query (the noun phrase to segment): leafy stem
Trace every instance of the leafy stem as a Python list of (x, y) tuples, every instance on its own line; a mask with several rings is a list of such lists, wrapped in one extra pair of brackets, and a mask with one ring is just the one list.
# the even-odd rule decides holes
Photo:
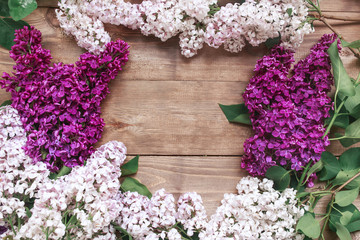
[[(309, 3), (310, 10), (308, 11), (312, 12), (308, 20), (312, 22), (316, 20), (320, 21), (326, 26), (333, 32), (342, 40), (346, 41), (342, 35), (334, 28), (332, 26), (327, 20), (328, 19), (340, 20), (345, 21), (360, 21), (360, 19), (356, 18), (344, 17), (339, 17), (331, 15), (323, 14), (321, 11), (320, 5), (318, 0), (316, 0), (317, 5), (311, 1), (313, 0), (307, 0), (308, 5)], [(350, 50), (354, 55), (356, 57), (360, 60), (360, 53), (354, 49), (350, 47), (348, 47)]]
[(338, 89), (337, 88), (335, 95), (334, 101), (335, 109), (334, 114), (322, 138), (326, 138), (324, 137), (327, 136), (331, 129), (336, 119), (340, 114), (340, 112), (344, 104), (347, 99), (347, 97), (345, 97), (344, 102), (343, 100), (337, 108), (336, 103), (336, 102), (338, 91)]
[(321, 229), (320, 235), (321, 239), (325, 240), (324, 236), (324, 232), (327, 225), (329, 221), (331, 212), (332, 212), (333, 206), (335, 199), (335, 195), (337, 194), (333, 193), (331, 199), (331, 201), (330, 201), (328, 210), (325, 216), (324, 217), (325, 220), (323, 225)]
[(343, 184), (338, 188), (332, 192), (335, 194), (341, 190), (347, 185), (355, 179), (360, 176), (360, 169), (359, 172), (352, 177)]
[[(320, 15), (321, 16), (317, 19), (322, 22), (332, 31), (342, 40), (346, 41), (344, 37), (333, 28), (329, 23), (324, 16)], [(359, 59), (360, 59), (360, 55), (358, 51), (357, 53), (354, 48), (348, 47), (349, 49), (354, 55), (356, 57)]]
[(309, 161), (309, 162), (306, 166), (302, 174), (299, 182), (296, 188), (296, 189), (298, 192), (301, 186), (302, 186), (304, 181), (309, 169), (312, 162), (313, 161)]

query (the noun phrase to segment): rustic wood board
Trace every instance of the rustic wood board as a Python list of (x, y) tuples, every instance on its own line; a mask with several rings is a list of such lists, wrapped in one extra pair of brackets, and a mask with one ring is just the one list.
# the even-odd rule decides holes
[[(228, 104), (242, 103), (242, 94), (248, 81), (251, 78), (255, 62), (267, 52), (264, 46), (258, 48), (246, 47), (240, 54), (231, 54), (223, 50), (204, 47), (195, 58), (188, 59), (181, 57), (178, 45), (178, 38), (174, 38), (164, 43), (153, 37), (144, 37), (138, 32), (122, 27), (107, 25), (106, 27), (113, 39), (122, 38), (131, 45), (131, 54), (129, 63), (124, 67), (124, 71), (110, 84), (111, 93), (103, 103), (103, 116), (107, 124), (100, 144), (113, 140), (124, 141), (130, 155), (140, 154), (140, 169), (136, 177), (148, 186), (152, 192), (164, 188), (178, 196), (181, 192), (194, 191), (201, 193), (209, 215), (215, 211), (224, 193), (235, 192), (236, 183), (247, 173), (240, 168), (240, 160), (243, 153), (242, 144), (253, 132), (246, 126), (228, 124), (217, 103)], [(25, 19), (30, 23), (43, 32), (43, 45), (52, 51), (54, 62), (61, 61), (72, 64), (84, 50), (78, 47), (72, 38), (63, 34), (55, 17), (54, 10), (57, 1), (39, 1), (40, 8)], [(327, 12), (338, 16), (345, 15), (360, 18), (360, 2), (356, 0), (346, 0), (340, 1), (324, 0), (320, 2)], [(325, 33), (331, 32), (318, 22), (315, 33), (307, 36), (295, 56), (298, 61), (307, 55), (311, 46)], [(359, 39), (360, 23), (346, 24), (340, 21), (330, 21), (349, 41)], [(356, 60), (348, 50), (344, 50), (341, 56), (351, 76), (355, 77), (360, 68), (360, 61)], [(11, 72), (13, 62), (8, 56), (8, 51), (0, 47), (0, 72)], [(339, 145), (335, 143), (328, 149), (338, 156), (345, 150)], [(0, 102), (11, 98), (4, 90), (0, 90)], [(355, 203), (360, 208), (360, 199)]]

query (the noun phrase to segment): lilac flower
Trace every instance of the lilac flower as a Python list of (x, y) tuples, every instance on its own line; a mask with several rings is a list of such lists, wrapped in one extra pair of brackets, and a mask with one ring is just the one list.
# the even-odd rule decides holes
[(18, 110), (27, 135), (27, 142), (24, 148), (26, 152), (35, 162), (44, 161), (51, 171), (56, 171), (64, 165), (71, 167), (82, 165), (94, 150), (93, 145), (100, 139), (104, 124), (104, 120), (100, 117), (101, 111), (100, 104), (109, 92), (108, 84), (110, 80), (114, 79), (124, 64), (128, 61), (129, 47), (125, 42), (120, 40), (108, 43), (104, 52), (98, 56), (88, 53), (82, 54), (75, 65), (59, 63), (51, 64), (51, 58), (50, 51), (42, 48), (41, 43), (41, 33), (32, 27), (16, 30), (15, 44), (10, 52), (10, 56), (16, 61), (13, 76), (5, 72), (0, 80), (1, 87), (12, 93), (12, 106)]
[(1, 235), (7, 231), (8, 229), (4, 226), (0, 226), (0, 235)]
[[(324, 35), (319, 42), (312, 49), (308, 57), (298, 62), (290, 73), (291, 64), (294, 62), (293, 53), (279, 46), (273, 49), (270, 54), (259, 60), (255, 68), (255, 76), (251, 79), (243, 96), (245, 103), (249, 110), (255, 136), (248, 138), (244, 144), (245, 154), (242, 160), (242, 166), (252, 175), (259, 175), (264, 176), (268, 168), (275, 165), (280, 165), (299, 172), (310, 162), (315, 163), (320, 159), (321, 154), (329, 144), (328, 136), (323, 137), (325, 130), (323, 126), (325, 118), (329, 117), (329, 111), (332, 107), (331, 99), (327, 95), (331, 88), (333, 81), (329, 56), (326, 51), (330, 45), (335, 39), (335, 35)], [(312, 186), (315, 174), (308, 180), (308, 186)]]

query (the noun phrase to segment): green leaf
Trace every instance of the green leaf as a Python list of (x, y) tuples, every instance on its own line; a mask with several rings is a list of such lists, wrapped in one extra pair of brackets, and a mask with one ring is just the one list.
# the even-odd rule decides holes
[(20, 29), (24, 27), (25, 26), (29, 26), (26, 22), (22, 21), (17, 21), (17, 22), (10, 18), (0, 18), (0, 45), (5, 48), (9, 50), (11, 49), (11, 47), (14, 43), (13, 41), (15, 37), (14, 34), (16, 29)]
[(360, 117), (360, 85), (357, 85), (355, 89), (355, 95), (348, 98), (344, 103), (344, 105), (346, 109), (350, 114), (352, 116), (356, 118), (356, 119)]
[(355, 205), (351, 204), (345, 207), (342, 207), (336, 204), (334, 204), (334, 207), (332, 211), (331, 212), (330, 217), (329, 226), (332, 231), (336, 231), (335, 223), (341, 223), (340, 220), (344, 213), (349, 212), (353, 213), (353, 215), (349, 224), (347, 225), (345, 225), (348, 229), (351, 232), (356, 231), (356, 225), (355, 227), (353, 223), (359, 221), (360, 221), (360, 213), (358, 209), (357, 209)]
[(321, 171), (324, 166), (322, 161), (321, 160), (317, 162), (309, 169), (309, 171), (307, 173), (307, 177), (305, 181), (306, 182), (307, 182), (311, 175), (311, 174), (316, 173), (320, 171)]
[(349, 224), (350, 223), (352, 218), (354, 214), (351, 212), (347, 211), (341, 214), (343, 215), (340, 218), (340, 223), (345, 226)]
[(326, 151), (324, 152), (323, 152), (321, 156), (321, 160), (320, 160), (323, 164), (323, 168), (320, 172), (319, 174), (319, 178), (321, 181), (325, 181), (333, 178), (336, 177), (336, 176), (341, 169), (340, 163), (339, 162), (335, 156), (331, 153)]
[(274, 188), (277, 190), (282, 191), (289, 186), (290, 182), (290, 175), (288, 171), (283, 168), (279, 166), (271, 166), (267, 171), (265, 175), (268, 179), (270, 179), (274, 181)]
[(56, 179), (57, 175), (57, 173), (51, 172), (49, 175), (49, 179)]
[[(349, 120), (349, 116), (347, 115), (341, 115), (337, 117), (336, 116), (335, 122), (334, 120), (333, 126), (336, 126), (344, 129), (348, 126), (350, 121)], [(329, 125), (334, 115), (334, 111), (332, 110), (330, 110), (329, 113), (330, 113), (330, 117), (325, 119), (325, 125)]]
[(58, 174), (56, 175), (55, 179), (57, 179), (68, 174), (72, 171), (72, 168), (66, 167), (68, 166), (63, 166), (60, 170)]
[(311, 193), (309, 192), (297, 192), (296, 197), (298, 198), (302, 198), (309, 195)]
[(231, 105), (224, 105), (218, 104), (225, 115), (229, 122), (236, 123), (240, 123), (244, 124), (251, 125), (251, 121), (249, 117), (248, 109), (246, 108), (245, 104)]
[[(335, 122), (334, 120), (333, 126), (336, 126), (344, 129), (348, 126), (350, 122), (349, 117), (348, 115), (341, 115), (337, 117), (336, 116)], [(325, 121), (325, 125), (329, 125), (334, 115), (334, 111), (332, 110), (329, 111), (330, 117), (326, 118)], [(344, 109), (343, 107), (342, 110)]]
[[(358, 142), (360, 142), (360, 138), (342, 138), (344, 139), (339, 139), (339, 141), (342, 145), (343, 146), (347, 148), (348, 147), (349, 147)], [(335, 136), (336, 138), (343, 137), (343, 135), (338, 133), (335, 133)]]
[(353, 232), (358, 231), (360, 230), (360, 220), (358, 220), (350, 223), (346, 226), (349, 231), (349, 232)]
[(29, 208), (27, 207), (25, 207), (26, 213), (26, 215), (29, 219), (32, 215), (32, 214)]
[(292, 15), (293, 9), (292, 8), (288, 8), (286, 11), (289, 17), (293, 16)]
[(0, 16), (4, 17), (8, 17), (10, 16), (8, 4), (8, 0), (0, 0)]
[(336, 233), (338, 236), (340, 240), (352, 240), (352, 238), (350, 234), (350, 233), (346, 227), (339, 223), (337, 223), (335, 224), (336, 228)]
[(122, 228), (118, 225), (114, 223), (112, 223), (113, 227), (118, 231), (120, 231), (121, 235), (121, 239), (124, 240), (131, 240), (133, 239), (131, 235), (124, 229)]
[(352, 123), (347, 127), (346, 126), (345, 132), (345, 136), (348, 138), (352, 138), (356, 139), (360, 138), (360, 119), (357, 119), (356, 121)]
[(129, 191), (132, 192), (137, 192), (142, 195), (146, 196), (149, 198), (153, 197), (152, 196), (151, 192), (148, 190), (146, 186), (142, 184), (137, 180), (133, 178), (129, 177), (126, 177), (122, 183), (121, 186), (121, 190), (125, 192)]
[(281, 37), (279, 32), (279, 36), (274, 38), (270, 38), (266, 40), (265, 44), (268, 49), (270, 49), (274, 47), (274, 46), (279, 44), (281, 40)]
[(358, 40), (351, 42), (350, 43), (343, 40), (341, 40), (343, 46), (345, 47), (356, 48), (360, 48), (360, 40)]
[(126, 176), (134, 174), (138, 171), (138, 165), (139, 155), (135, 157), (128, 162), (121, 166), (121, 176)]
[(342, 170), (355, 170), (360, 168), (360, 160), (359, 162), (360, 156), (360, 147), (355, 147), (357, 148), (351, 148), (346, 151), (339, 157), (339, 162)]
[(353, 203), (359, 194), (359, 188), (355, 188), (351, 190), (341, 191), (337, 193), (336, 192), (335, 199), (335, 203), (342, 207), (348, 206), (349, 205)]
[(298, 188), (299, 182), (299, 179), (294, 175), (296, 174), (289, 174), (291, 175), (290, 178), (290, 186), (289, 184), (290, 188), (296, 189), (297, 187), (298, 189), (297, 189), (297, 193), (301, 193), (305, 191), (306, 187), (306, 185), (300, 185), (300, 187)]
[(320, 226), (319, 222), (315, 220), (314, 216), (310, 213), (305, 213), (299, 220), (296, 227), (296, 231), (300, 231), (301, 232), (307, 236), (311, 238), (318, 238), (320, 235)]
[(353, 96), (355, 95), (355, 91), (354, 86), (351, 80), (344, 67), (342, 60), (340, 59), (338, 50), (337, 45), (337, 41), (334, 41), (331, 45), (327, 51), (330, 57), (333, 69), (335, 84), (336, 87), (338, 92), (346, 96)]
[[(333, 185), (341, 185), (356, 175), (359, 171), (360, 170), (348, 170), (344, 171), (340, 171), (332, 182)], [(347, 189), (351, 189), (360, 187), (360, 176), (353, 180), (344, 187)]]
[(37, 4), (36, 0), (8, 0), (8, 5), (10, 10), (10, 14), (12, 18), (16, 21), (20, 20), (26, 17), (27, 16), (37, 8)]
[(12, 101), (11, 100), (7, 100), (3, 102), (0, 106), (0, 107), (7, 106), (12, 104)]

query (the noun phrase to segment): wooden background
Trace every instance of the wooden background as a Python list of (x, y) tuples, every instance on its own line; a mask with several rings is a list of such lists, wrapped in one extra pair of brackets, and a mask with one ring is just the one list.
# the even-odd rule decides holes
[[(267, 51), (265, 47), (247, 47), (238, 54), (232, 54), (220, 49), (205, 47), (193, 58), (187, 59), (181, 55), (176, 37), (164, 43), (154, 37), (145, 37), (138, 31), (133, 31), (120, 26), (107, 25), (107, 29), (110, 33), (113, 39), (121, 38), (131, 45), (130, 59), (123, 71), (110, 85), (111, 93), (103, 103), (103, 115), (106, 125), (102, 140), (99, 145), (115, 139), (124, 142), (128, 149), (129, 156), (140, 155), (140, 169), (136, 177), (149, 187), (152, 192), (164, 188), (177, 196), (183, 192), (195, 191), (201, 194), (209, 215), (214, 213), (222, 198), (224, 193), (233, 192), (238, 181), (248, 174), (239, 167), (243, 150), (243, 142), (253, 134), (249, 127), (229, 124), (217, 104), (237, 104), (242, 102), (242, 94), (250, 78), (257, 59), (261, 58)], [(25, 20), (43, 32), (43, 45), (51, 51), (55, 62), (74, 63), (84, 50), (78, 47), (72, 37), (66, 36), (59, 27), (54, 11), (57, 0), (41, 0), (38, 9), (25, 19)], [(324, 12), (335, 15), (360, 18), (360, 0), (322, 0), (321, 4)], [(322, 23), (315, 24), (316, 32), (307, 36), (296, 54), (297, 60), (307, 55), (311, 46), (325, 33), (331, 33)], [(360, 22), (330, 21), (334, 26), (349, 41), (360, 39)], [(360, 69), (360, 62), (346, 49), (342, 54), (343, 60), (352, 77), (356, 77)], [(8, 51), (0, 47), (0, 72), (11, 72), (13, 61), (8, 56)], [(345, 150), (337, 143), (333, 143), (329, 150), (338, 155)], [(0, 102), (9, 99), (11, 95), (0, 89)], [(332, 233), (327, 239), (335, 239)], [(355, 204), (360, 207), (359, 197)], [(228, 1), (220, 1), (223, 6)]]

